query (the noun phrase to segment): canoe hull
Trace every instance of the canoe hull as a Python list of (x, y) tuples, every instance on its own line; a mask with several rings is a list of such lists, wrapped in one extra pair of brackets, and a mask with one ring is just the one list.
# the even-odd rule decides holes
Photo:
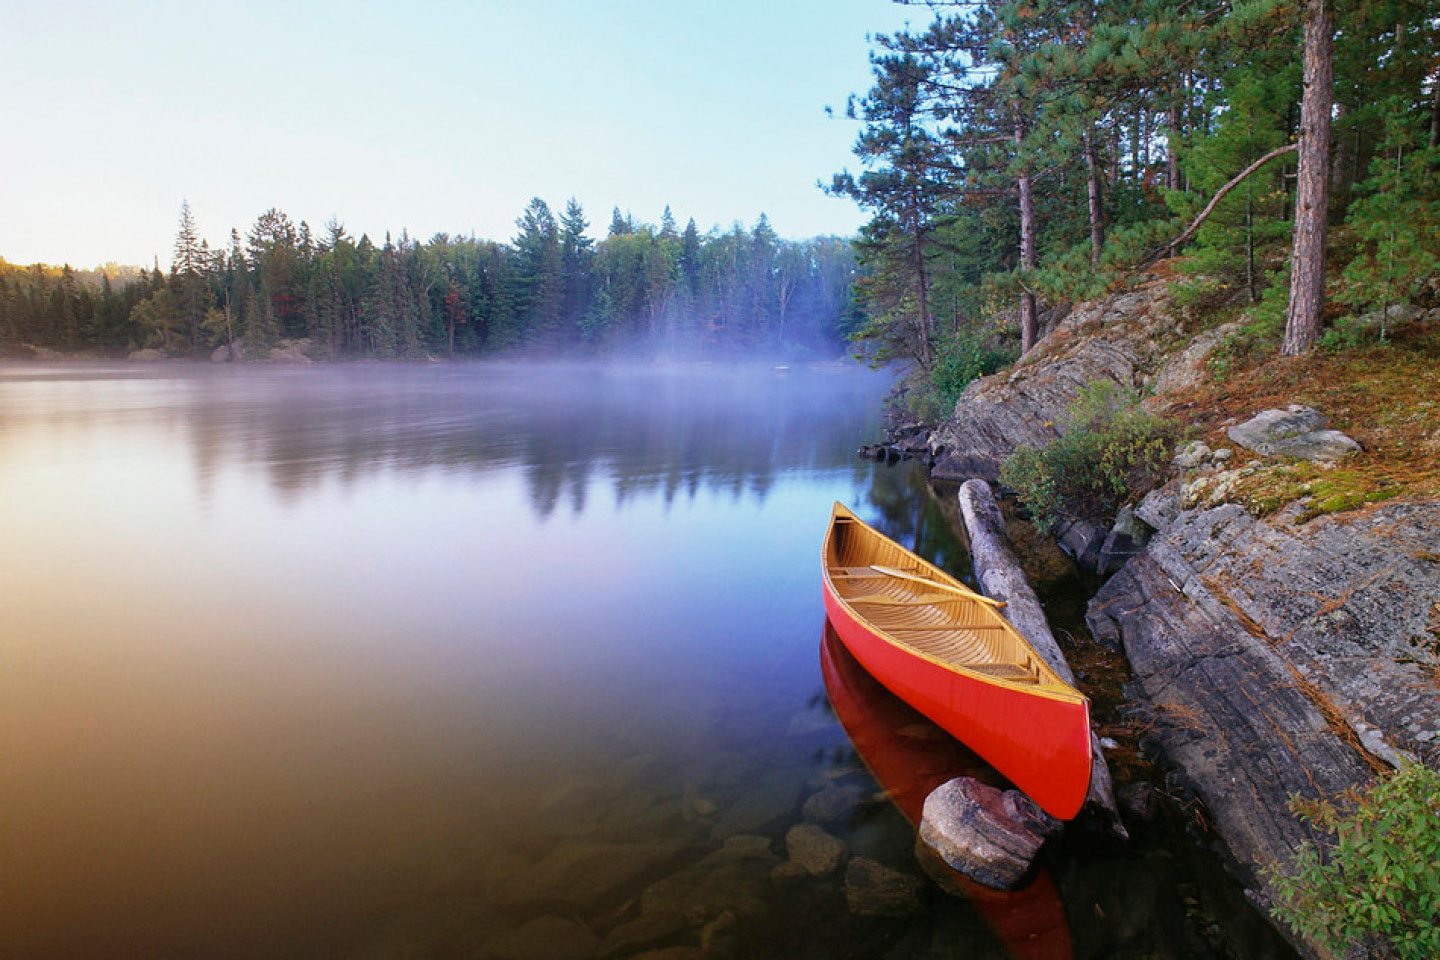
[(824, 599), (828, 617), (845, 646), (867, 671), (895, 694), (972, 749), (1052, 815), (1062, 819), (1072, 819), (1083, 805), (1090, 772), (1090, 731), (1087, 701), (1047, 697), (939, 665), (888, 639), (855, 615), (839, 596), (827, 576)]

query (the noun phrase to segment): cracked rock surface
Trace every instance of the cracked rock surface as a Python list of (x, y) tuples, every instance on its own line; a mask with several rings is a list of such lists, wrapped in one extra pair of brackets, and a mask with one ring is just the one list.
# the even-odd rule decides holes
[(1090, 605), (1088, 619), (1097, 639), (1123, 645), (1135, 674), (1135, 696), (1143, 702), (1152, 726), (1146, 742), (1175, 770), (1178, 781), (1204, 803), (1239, 875), (1265, 898), (1262, 866), (1290, 858), (1311, 832), (1286, 808), (1290, 797), (1332, 798), (1405, 755), (1440, 765), (1440, 612), (1440, 503), (1406, 500), (1295, 524), (1298, 506), (1259, 520), (1235, 504), (1188, 510), (1154, 510), (1156, 517), (1172, 517), (1143, 552), (1103, 586)]

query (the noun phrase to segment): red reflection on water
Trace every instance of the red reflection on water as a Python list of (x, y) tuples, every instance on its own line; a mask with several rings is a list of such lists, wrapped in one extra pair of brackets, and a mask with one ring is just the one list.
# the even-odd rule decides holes
[[(890, 692), (874, 678), (850, 655), (827, 619), (820, 649), (822, 673), (829, 701), (858, 754), (904, 816), (915, 826), (920, 821), (926, 796), (939, 785), (961, 775), (1006, 788), (1009, 783), (979, 757)], [(969, 898), (1016, 960), (1069, 960), (1073, 955), (1070, 933), (1058, 892), (1048, 872), (1042, 866), (1027, 885), (1014, 891), (997, 891), (953, 872), (945, 884)]]

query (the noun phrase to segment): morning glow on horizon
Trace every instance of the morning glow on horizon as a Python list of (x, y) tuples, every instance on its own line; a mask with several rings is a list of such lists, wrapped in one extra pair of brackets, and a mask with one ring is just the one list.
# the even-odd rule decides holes
[(83, 0), (62, 13), (42, 5), (10, 5), (0, 37), (0, 80), (16, 106), (0, 144), (0, 258), (13, 263), (169, 265), (182, 201), (189, 201), (201, 237), (218, 248), (273, 206), (320, 234), (331, 217), (380, 243), (387, 232), (425, 240), (439, 232), (508, 241), (527, 202), (537, 195), (558, 210), (572, 195), (583, 205), (592, 236), (604, 235), (613, 208), (655, 224), (668, 204), (681, 226), (692, 216), (700, 230), (753, 224), (762, 212), (782, 236), (849, 235), (866, 219), (851, 200), (826, 196), (816, 184), (856, 162), (850, 151), (858, 126), (842, 116), (847, 96), (870, 87), (867, 34), (900, 30), (917, 12), (882, 0), (850, 0), (817, 6), (744, 0), (721, 7), (631, 0), (603, 4), (564, 0), (537, 9), (521, 3), (262, 3), (241, 6), (164, 0), (136, 10)]

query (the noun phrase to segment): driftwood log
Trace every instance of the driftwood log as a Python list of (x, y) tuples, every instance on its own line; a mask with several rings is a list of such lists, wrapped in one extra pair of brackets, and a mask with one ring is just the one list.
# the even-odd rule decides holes
[[(960, 487), (959, 500), (969, 537), (972, 561), (983, 592), (992, 598), (1006, 603), (1002, 613), (1058, 675), (1073, 685), (1075, 677), (1052, 633), (1040, 602), (1024, 574), (1008, 539), (1004, 518), (986, 481), (971, 479)], [(1097, 736), (1092, 729), (1092, 771), (1085, 807), (1103, 817), (1111, 831), (1122, 838), (1128, 836), (1118, 814), (1110, 772)]]

